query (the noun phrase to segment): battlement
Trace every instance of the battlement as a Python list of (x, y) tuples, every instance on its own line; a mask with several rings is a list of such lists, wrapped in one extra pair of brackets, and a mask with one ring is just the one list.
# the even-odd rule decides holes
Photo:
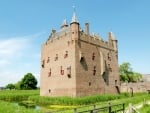
[[(85, 33), (87, 32), (79, 31), (80, 32), (79, 35), (79, 39), (80, 41), (84, 41), (84, 42), (99, 46), (100, 47), (112, 50), (114, 50), (113, 46), (111, 46), (113, 45), (108, 42), (111, 40), (106, 41), (102, 40), (104, 39), (98, 35), (95, 34), (91, 35), (88, 33), (89, 34)], [(71, 28), (70, 26), (67, 27), (63, 29), (60, 29), (60, 31), (56, 32), (56, 30), (52, 30), (51, 35), (50, 33), (49, 37), (46, 42), (45, 45), (53, 43), (56, 41), (59, 41), (57, 40), (61, 41), (61, 39), (63, 40), (64, 38), (68, 38), (68, 41), (71, 41), (72, 40), (71, 33), (72, 35)]]
[(111, 46), (108, 41), (105, 41), (98, 35), (93, 34), (95, 35), (89, 35), (83, 32), (81, 32), (80, 35), (80, 40), (91, 44), (99, 46), (103, 48), (112, 49), (113, 50), (112, 44)]
[(47, 40), (45, 44), (46, 44), (46, 45), (54, 42), (58, 40), (63, 39), (69, 36), (66, 35), (72, 36), (71, 35), (71, 31), (70, 27), (71, 26), (67, 27), (64, 29), (60, 29), (60, 31), (56, 32), (56, 30), (53, 34), (53, 29), (51, 33), (52, 34), (50, 34), (48, 39)]

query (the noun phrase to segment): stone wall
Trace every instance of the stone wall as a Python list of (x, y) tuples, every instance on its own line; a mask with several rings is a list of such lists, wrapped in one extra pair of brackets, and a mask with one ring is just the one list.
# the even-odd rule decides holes
[[(75, 50), (74, 45), (75, 47), (75, 42), (71, 40), (70, 35), (71, 34), (66, 34), (52, 41), (50, 40), (45, 44), (42, 45), (41, 65), (44, 61), (44, 67), (41, 66), (41, 77), (40, 94), (43, 96), (60, 96), (64, 95), (69, 96), (75, 96), (76, 94), (76, 85), (75, 66)], [(70, 75), (68, 75), (69, 67), (71, 72)], [(48, 60), (49, 58), (49, 62)]]
[(147, 91), (150, 87), (150, 82), (139, 82), (137, 83), (122, 83), (120, 88), (121, 92), (130, 92), (133, 88), (133, 92), (147, 92)]

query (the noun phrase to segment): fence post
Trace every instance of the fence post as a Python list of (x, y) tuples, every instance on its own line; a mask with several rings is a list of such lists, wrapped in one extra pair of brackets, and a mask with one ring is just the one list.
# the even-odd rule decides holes
[(123, 113), (125, 113), (125, 103), (123, 103)]
[(111, 113), (111, 104), (109, 102), (109, 113)]
[(77, 108), (74, 108), (74, 113), (77, 113)]
[(127, 113), (132, 113), (132, 103), (129, 103), (129, 112)]
[(94, 103), (94, 111), (96, 109), (96, 105)]
[(90, 113), (94, 113), (93, 110), (90, 110)]

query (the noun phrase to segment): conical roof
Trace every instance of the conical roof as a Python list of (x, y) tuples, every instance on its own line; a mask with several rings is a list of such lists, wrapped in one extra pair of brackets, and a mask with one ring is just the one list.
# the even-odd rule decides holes
[(61, 28), (64, 28), (68, 26), (67, 20), (65, 18), (62, 23)]
[(116, 36), (112, 33), (114, 32), (109, 32), (110, 36), (112, 40), (118, 40), (114, 37)]
[(61, 26), (65, 26), (68, 25), (67, 21), (68, 20), (64, 19)]
[(74, 22), (78, 23), (78, 20), (75, 12), (74, 11), (72, 18), (71, 23), (75, 23)]

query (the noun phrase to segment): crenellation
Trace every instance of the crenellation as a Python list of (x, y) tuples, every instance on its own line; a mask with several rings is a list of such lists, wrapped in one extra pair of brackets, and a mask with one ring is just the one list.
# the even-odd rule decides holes
[(97, 35), (93, 36), (92, 36), (85, 34), (81, 34), (80, 39), (81, 40), (86, 41), (90, 43), (103, 46), (105, 48), (113, 48), (111, 47), (110, 46), (109, 44), (108, 41), (105, 41), (101, 38), (95, 36)]

